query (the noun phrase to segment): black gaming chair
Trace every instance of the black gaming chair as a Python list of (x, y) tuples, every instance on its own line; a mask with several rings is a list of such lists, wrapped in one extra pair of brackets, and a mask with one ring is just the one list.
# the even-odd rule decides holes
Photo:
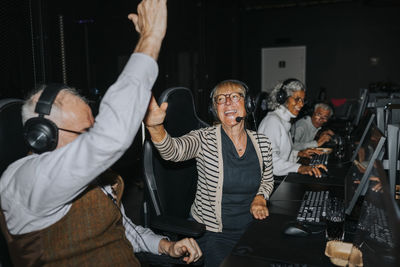
[[(25, 146), (22, 129), (21, 108), (23, 104), (23, 100), (15, 99), (1, 99), (0, 102), (0, 177), (7, 167), (8, 165), (28, 154), (28, 148)], [(7, 245), (0, 231), (0, 266), (6, 267), (8, 266), (12, 266), (8, 253)]]
[[(184, 237), (200, 237), (205, 231), (205, 226), (192, 220), (188, 220), (191, 205), (194, 199), (197, 183), (197, 174), (196, 163), (194, 159), (177, 163), (163, 160), (153, 145), (151, 141), (146, 140), (144, 144), (143, 158), (144, 168), (144, 176), (147, 189), (145, 206), (147, 210), (145, 214), (145, 225), (160, 233), (168, 235), (172, 238), (178, 239)], [(168, 102), (168, 107), (166, 117), (164, 122), (164, 126), (168, 133), (173, 137), (181, 136), (192, 130), (208, 126), (207, 124), (197, 117), (195, 110), (192, 94), (189, 89), (181, 87), (167, 89), (160, 97), (158, 103)], [(159, 259), (154, 258), (154, 262), (160, 264)], [(175, 263), (182, 263), (182, 260), (175, 260)], [(140, 254), (138, 259), (143, 260)], [(149, 258), (143, 261), (149, 261)]]
[[(254, 119), (253, 123), (252, 121), (253, 127), (253, 128), (255, 131), (258, 127), (263, 118), (267, 115), (268, 111), (268, 106), (267, 102), (268, 98), (268, 93), (264, 91), (258, 93), (255, 99), (255, 108), (253, 113)], [(254, 124), (255, 121), (255, 126)]]
[(22, 129), (21, 108), (23, 104), (23, 100), (15, 99), (0, 99), (0, 145), (1, 149), (0, 158), (0, 174), (2, 174), (9, 164), (27, 155), (28, 149), (24, 142), (23, 133)]

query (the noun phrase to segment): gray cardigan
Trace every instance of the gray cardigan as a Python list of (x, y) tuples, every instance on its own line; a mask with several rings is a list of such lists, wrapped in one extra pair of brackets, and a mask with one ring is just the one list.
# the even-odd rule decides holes
[[(196, 158), (197, 163), (198, 177), (196, 196), (191, 208), (191, 213), (195, 220), (206, 225), (207, 231), (221, 232), (223, 228), (221, 217), (221, 208), (223, 181), (224, 176), (223, 171), (223, 161), (221, 143), (221, 125), (217, 125), (192, 131), (184, 136), (176, 138), (172, 138), (168, 133), (161, 142), (153, 144), (159, 151), (162, 158), (176, 162)], [(271, 145), (267, 137), (250, 130), (246, 130), (252, 142), (258, 156), (261, 172), (261, 183), (257, 194), (262, 194), (267, 200), (272, 192), (273, 187), (272, 150)]]

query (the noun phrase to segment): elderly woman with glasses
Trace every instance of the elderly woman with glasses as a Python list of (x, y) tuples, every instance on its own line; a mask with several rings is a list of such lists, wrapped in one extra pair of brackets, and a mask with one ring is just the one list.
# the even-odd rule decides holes
[(314, 166), (308, 166), (297, 163), (299, 157), (305, 157), (310, 158), (313, 153), (321, 153), (314, 149), (308, 149), (300, 151), (293, 149), (292, 138), (290, 132), (291, 124), (290, 120), (298, 115), (304, 104), (305, 92), (305, 87), (298, 79), (289, 79), (277, 84), (270, 94), (268, 105), (271, 110), (261, 122), (259, 126), (258, 132), (267, 136), (271, 142), (272, 146), (273, 164), (273, 173), (277, 176), (282, 176), (286, 175), (290, 172), (297, 172), (303, 174), (313, 175), (318, 178), (322, 176), (320, 168), (327, 170), (325, 166), (321, 164)]
[(247, 88), (244, 83), (234, 80), (226, 80), (218, 84), (211, 93), (212, 107), (218, 122), (213, 126), (192, 131), (184, 136), (173, 138), (164, 130), (163, 123), (168, 103), (162, 103), (159, 107), (154, 98), (151, 100), (145, 120), (145, 124), (150, 133), (153, 143), (165, 160), (180, 161), (196, 158), (198, 174), (198, 180), (196, 196), (191, 208), (191, 215), (193, 219), (206, 225), (206, 232), (204, 236), (197, 240), (205, 258), (205, 266), (219, 266), (222, 261), (229, 253), (249, 224), (254, 219), (264, 219), (269, 215), (266, 203), (273, 188), (272, 153), (271, 145), (267, 137), (245, 128), (244, 119), (247, 115), (245, 103)]

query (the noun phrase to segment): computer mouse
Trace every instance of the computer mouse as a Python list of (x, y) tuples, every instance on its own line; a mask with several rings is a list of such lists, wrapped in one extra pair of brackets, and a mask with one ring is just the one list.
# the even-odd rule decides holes
[(310, 229), (304, 225), (298, 222), (290, 222), (284, 227), (283, 232), (284, 234), (294, 236), (308, 236), (312, 233)]

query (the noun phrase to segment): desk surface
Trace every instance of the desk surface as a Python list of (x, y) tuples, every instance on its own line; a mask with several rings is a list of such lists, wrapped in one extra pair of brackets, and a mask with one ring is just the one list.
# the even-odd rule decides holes
[(333, 266), (330, 262), (329, 258), (324, 255), (326, 243), (324, 227), (314, 227), (312, 236), (304, 237), (287, 236), (282, 232), (286, 224), (295, 220), (303, 195), (306, 190), (316, 191), (329, 190), (332, 195), (343, 196), (344, 192), (343, 185), (344, 175), (342, 179), (337, 179), (333, 184), (331, 179), (324, 182), (321, 180), (316, 183), (316, 178), (300, 176), (297, 174), (289, 174), (279, 186), (273, 194), (269, 202), (269, 207), (270, 215), (267, 219), (260, 221), (255, 221), (247, 230), (243, 235), (231, 253), (224, 261), (221, 266), (225, 267), (246, 266), (274, 266), (272, 263), (303, 264), (299, 266)]
[(312, 235), (308, 237), (302, 237), (288, 236), (282, 233), (284, 227), (288, 222), (293, 221), (293, 217), (280, 214), (272, 214), (265, 220), (259, 221), (255, 221), (242, 237), (233, 250), (230, 256), (225, 259), (222, 266), (227, 266), (231, 267), (240, 266), (267, 266), (272, 263), (283, 262), (290, 264), (300, 263), (309, 266), (331, 266), (329, 258), (324, 255), (326, 241), (324, 228), (321, 228)]
[[(344, 189), (342, 185), (331, 185), (319, 183), (304, 183), (287, 181), (287, 177), (275, 191), (268, 202), (268, 207), (270, 214), (282, 214), (291, 216), (295, 218), (297, 214), (301, 204), (303, 196), (305, 191), (324, 191), (328, 190), (330, 195), (337, 196), (343, 198), (344, 193)], [(310, 179), (316, 180), (316, 178), (312, 178)]]

